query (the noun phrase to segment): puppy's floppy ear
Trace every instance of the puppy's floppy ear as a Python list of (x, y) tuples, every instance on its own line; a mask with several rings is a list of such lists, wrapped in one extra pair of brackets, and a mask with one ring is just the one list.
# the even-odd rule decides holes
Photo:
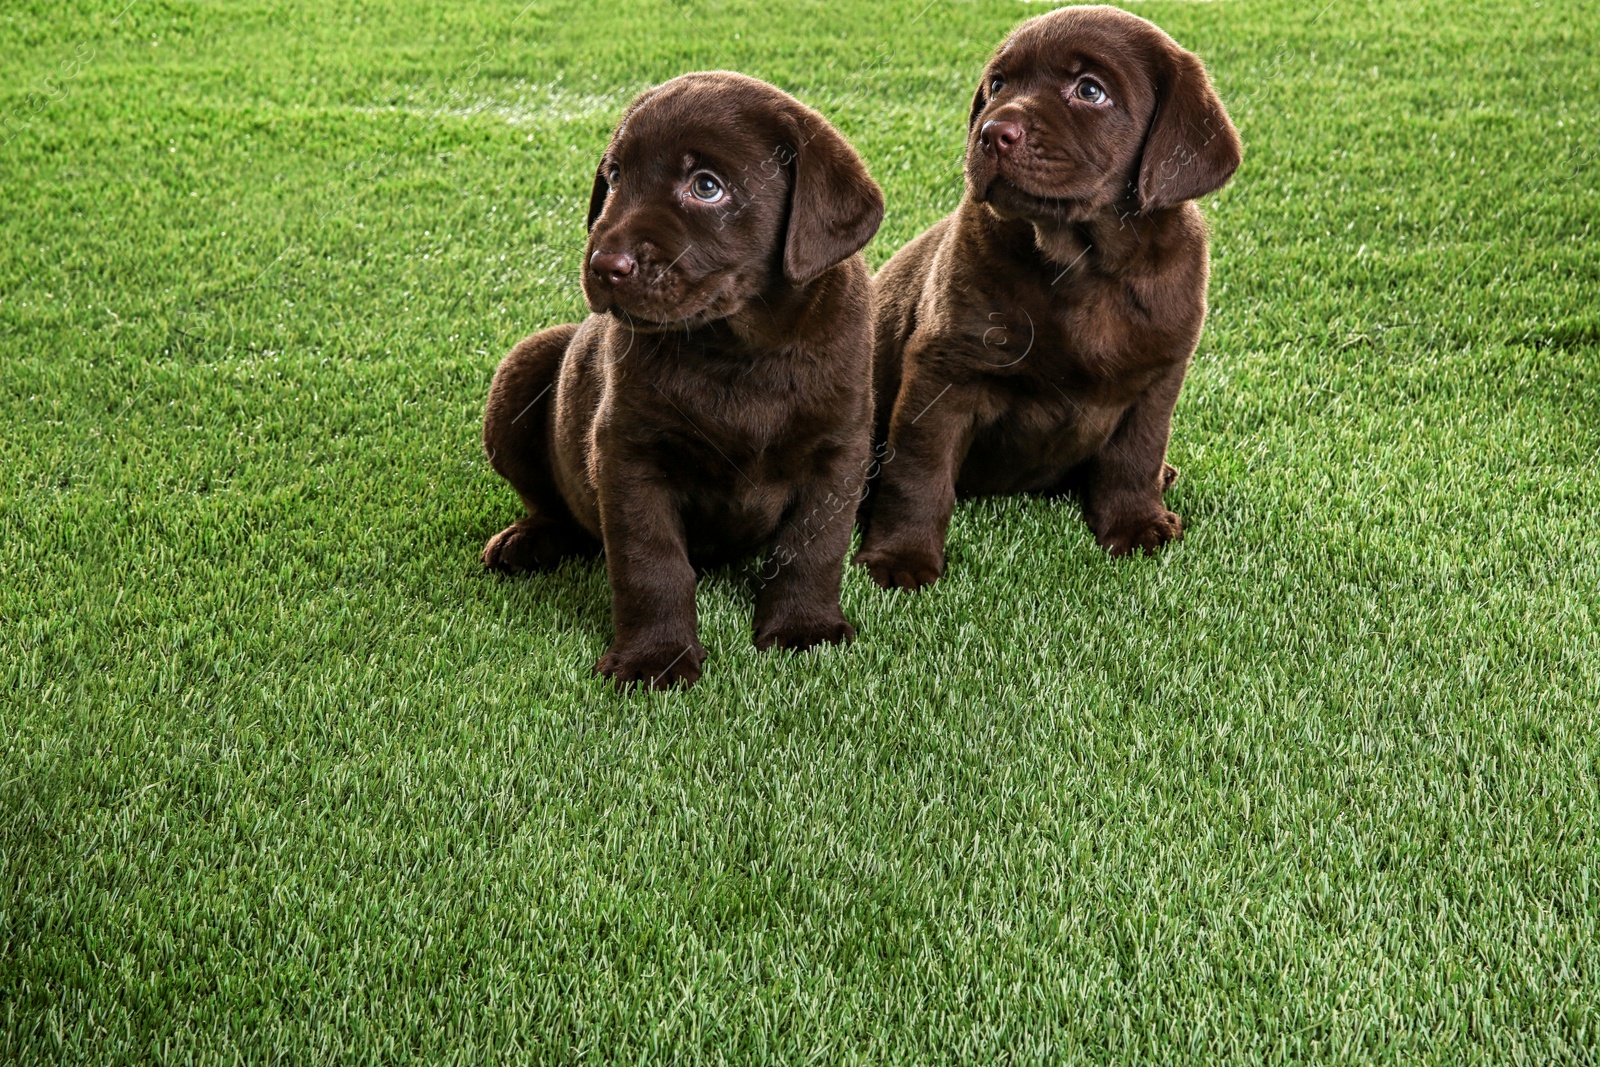
[(609, 185), (605, 173), (605, 166), (603, 162), (601, 167), (597, 169), (591, 194), (585, 230), (592, 231), (597, 220), (602, 212), (609, 193)]
[(1216, 190), (1227, 182), (1241, 162), (1241, 146), (1238, 134), (1197, 56), (1172, 44), (1161, 59), (1156, 79), (1156, 110), (1147, 133), (1140, 164), (1137, 190), (1141, 212), (1168, 208)]
[(882, 221), (884, 202), (880, 189), (871, 178), (855, 149), (820, 115), (807, 109), (786, 114), (783, 120), (793, 153), (792, 167), (793, 179), (783, 255), (784, 274), (793, 284), (805, 285), (829, 268), (859, 251), (870, 241)]
[(987, 80), (987, 74), (980, 81), (974, 94), (970, 110), (968, 124), (969, 134), (986, 104), (985, 87)]

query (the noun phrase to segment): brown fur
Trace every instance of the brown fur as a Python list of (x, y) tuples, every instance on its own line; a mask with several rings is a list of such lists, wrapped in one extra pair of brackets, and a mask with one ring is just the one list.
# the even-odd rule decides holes
[(1208, 263), (1206, 229), (1193, 199), (1224, 185), (1241, 160), (1238, 137), (1199, 60), (1147, 21), (1112, 8), (1074, 6), (1024, 22), (990, 59), (973, 100), (966, 157), (967, 195), (959, 208), (895, 254), (875, 279), (877, 427), (883, 471), (863, 512), (866, 532), (858, 560), (881, 586), (913, 589), (935, 581), (943, 571), (945, 534), (957, 495), (1077, 491), (1096, 540), (1115, 556), (1181, 537), (1182, 520), (1163, 505), (1162, 495), (1177, 473), (1165, 462), (1171, 415), (1204, 318)]
[[(820, 115), (769, 85), (740, 75), (718, 72), (684, 75), (638, 97), (624, 116), (595, 176), (583, 286), (593, 314), (580, 324), (555, 326), (518, 343), (496, 371), (487, 406), (483, 439), (493, 466), (521, 495), (527, 514), (487, 543), (484, 565), (502, 571), (536, 569), (603, 544), (612, 593), (615, 640), (594, 669), (621, 684), (693, 684), (706, 654), (696, 635), (695, 564), (767, 550), (756, 599), (755, 644), (800, 649), (854, 637), (838, 603), (842, 566), (869, 456), (871, 320), (868, 271), (859, 253), (882, 219), (882, 197), (854, 150)], [(709, 204), (693, 192), (707, 172), (725, 197)]]

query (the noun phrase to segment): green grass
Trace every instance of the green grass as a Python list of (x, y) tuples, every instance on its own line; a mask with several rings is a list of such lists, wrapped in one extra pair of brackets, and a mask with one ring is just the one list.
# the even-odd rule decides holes
[(873, 264), (955, 205), (964, 114), (983, 56), (1034, 4), (768, 4), (384, 3), (30, 2), (0, 12), (0, 180), (0, 1060), (26, 1062), (616, 1061), (1590, 1063), (1600, 1042), (1600, 596), (1594, 465), (1600, 443), (1599, 14), (1595, 4), (1251, 0), (1133, 5), (1204, 56), (1242, 131), (1246, 165), (1205, 207), (1215, 232), (1212, 313), (1174, 423), (1186, 539), (1152, 560), (1107, 561), (1070, 504), (1011, 499), (963, 504), (953, 522), (947, 580), (921, 596), (884, 594), (852, 569), (844, 596), (861, 638), (845, 652), (759, 656), (749, 644), (750, 592), (737, 570), (711, 575), (699, 592), (708, 674), (692, 693), (617, 697), (588, 673), (610, 637), (603, 568), (591, 562), (512, 582), (484, 576), (476, 553), (517, 507), (481, 457), (477, 433), (492, 366), (518, 337), (582, 313), (576, 280), (589, 173), (620, 108), (636, 90), (690, 68), (731, 67), (774, 81), (826, 112), (863, 151), (890, 204)]

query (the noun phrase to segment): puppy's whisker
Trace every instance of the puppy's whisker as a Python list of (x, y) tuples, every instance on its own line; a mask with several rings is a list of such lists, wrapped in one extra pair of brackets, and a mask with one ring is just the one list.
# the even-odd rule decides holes
[(637, 331), (629, 314), (623, 309), (619, 308), (628, 330), (629, 339), (627, 348), (616, 358), (615, 363), (620, 363), (632, 350), (637, 341)]

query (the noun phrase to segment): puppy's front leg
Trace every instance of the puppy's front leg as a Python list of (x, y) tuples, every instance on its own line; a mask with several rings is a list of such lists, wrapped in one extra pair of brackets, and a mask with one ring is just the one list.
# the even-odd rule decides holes
[(596, 663), (595, 672), (611, 678), (621, 688), (639, 682), (661, 690), (680, 682), (688, 687), (698, 680), (706, 653), (697, 636), (694, 569), (689, 561), (681, 516), (661, 472), (637, 460), (604, 464), (599, 477), (599, 499), (606, 564), (611, 587), (615, 636), (610, 650)]
[(1139, 548), (1149, 555), (1166, 542), (1181, 539), (1183, 530), (1182, 518), (1165, 508), (1161, 496), (1177, 474), (1165, 461), (1172, 415), (1186, 370), (1186, 362), (1176, 366), (1141, 395), (1127, 411), (1115, 431), (1089, 462), (1083, 496), (1085, 516), (1099, 544), (1114, 556), (1126, 555)]
[(841, 612), (840, 593), (843, 563), (867, 474), (865, 442), (859, 453), (841, 454), (824, 475), (805, 484), (784, 520), (759, 579), (754, 624), (754, 639), (757, 649), (777, 647), (801, 650), (823, 643), (836, 644), (852, 640), (856, 632)]
[(908, 376), (896, 400), (867, 533), (854, 562), (867, 568), (880, 587), (915, 590), (936, 581), (943, 572), (945, 537), (955, 501), (955, 480), (971, 440), (973, 418), (966, 392), (949, 384)]

